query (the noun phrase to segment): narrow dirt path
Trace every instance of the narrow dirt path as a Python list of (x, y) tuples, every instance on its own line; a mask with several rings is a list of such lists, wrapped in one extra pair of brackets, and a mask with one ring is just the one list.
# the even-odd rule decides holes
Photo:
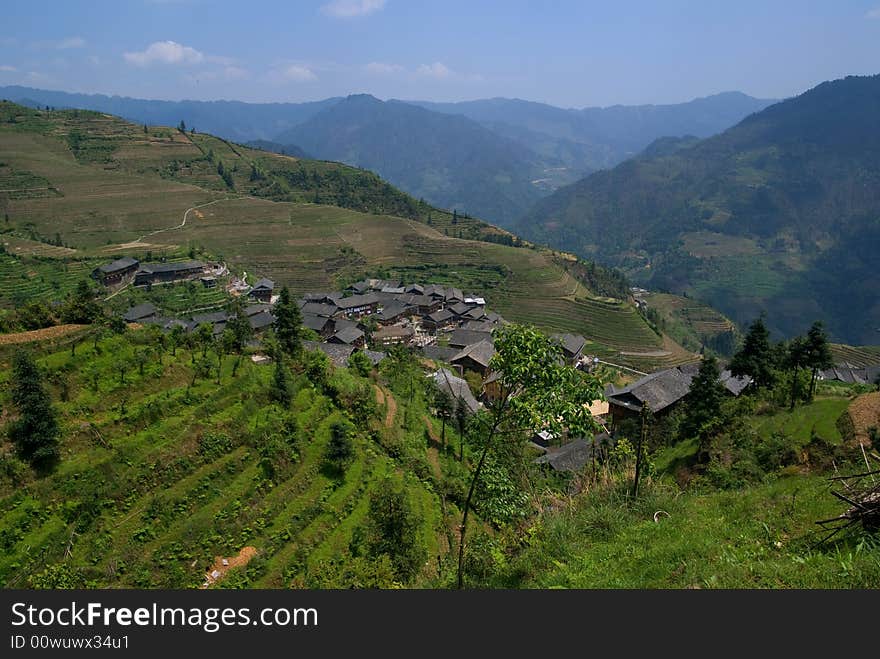
[(393, 426), (395, 417), (397, 412), (397, 403), (390, 391), (386, 390), (378, 385), (374, 385), (377, 404), (386, 408), (386, 414), (384, 423), (387, 428), (391, 428)]

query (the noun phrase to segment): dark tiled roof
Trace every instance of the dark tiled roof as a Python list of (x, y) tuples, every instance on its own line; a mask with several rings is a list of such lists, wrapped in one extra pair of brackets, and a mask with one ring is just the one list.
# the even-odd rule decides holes
[(321, 343), (313, 341), (303, 341), (303, 345), (306, 349), (315, 350), (319, 350), (325, 353), (336, 366), (343, 367), (347, 366), (348, 359), (355, 350), (354, 346), (342, 344)]
[(456, 376), (447, 369), (441, 369), (430, 376), (436, 385), (450, 395), (454, 401), (461, 399), (464, 403), (469, 413), (472, 414), (477, 412), (480, 406), (478, 402), (472, 393), (466, 381)]
[(392, 325), (390, 326), (382, 327), (372, 333), (373, 339), (377, 340), (385, 338), (407, 337), (415, 335), (412, 327), (406, 327), (399, 325)]
[(364, 337), (364, 332), (359, 329), (347, 327), (336, 331), (332, 338), (339, 342), (346, 344), (351, 344)]
[(202, 261), (184, 261), (186, 262), (166, 263), (140, 263), (140, 272), (153, 273), (162, 273), (197, 270), (204, 269), (205, 265)]
[(496, 329), (496, 325), (491, 322), (485, 320), (481, 321), (471, 320), (464, 323), (461, 327), (461, 329), (475, 332), (490, 333), (490, 334)]
[(392, 320), (406, 314), (412, 310), (412, 307), (398, 302), (393, 302), (376, 315), (376, 318), (380, 320)]
[(362, 295), (355, 295), (344, 298), (340, 298), (337, 302), (337, 306), (341, 309), (345, 310), (363, 306), (367, 306), (373, 304), (378, 304), (379, 300), (375, 294), (369, 293)]
[(409, 293), (413, 293), (421, 295), (425, 294), (425, 289), (422, 285), (416, 284), (411, 284), (405, 287), (405, 292)]
[(575, 334), (566, 333), (562, 334), (555, 334), (551, 337), (556, 340), (567, 354), (572, 355), (578, 354), (583, 348), (586, 343), (586, 339), (583, 336)]
[(264, 311), (249, 317), (249, 322), (253, 330), (259, 330), (271, 326), (274, 321), (274, 317), (269, 311)]
[(466, 319), (476, 320), (480, 320), (485, 317), (485, 308), (481, 306), (477, 306), (468, 311), (461, 316)]
[(579, 472), (591, 460), (592, 452), (592, 444), (581, 437), (556, 448), (549, 448), (546, 454), (534, 460), (534, 464), (547, 464), (556, 471)]
[(837, 364), (832, 368), (821, 371), (821, 377), (825, 380), (838, 381), (850, 384), (875, 384), (877, 379), (880, 374), (880, 365), (875, 365), (863, 367), (855, 367), (847, 363)]
[(331, 320), (327, 317), (314, 315), (312, 314), (302, 314), (303, 326), (304, 326), (317, 332), (321, 332)]
[(434, 323), (438, 323), (447, 321), (454, 318), (454, 314), (446, 309), (442, 309), (428, 315), (426, 318)]
[(130, 257), (123, 257), (110, 263), (98, 267), (99, 271), (104, 274), (110, 274), (133, 267), (138, 265), (139, 261)]
[(131, 308), (123, 315), (123, 319), (128, 322), (132, 322), (155, 316), (158, 310), (152, 303), (147, 302), (135, 306)]
[(421, 348), (421, 352), (426, 358), (438, 361), (450, 362), (453, 357), (459, 353), (459, 349), (433, 345), (426, 345)]
[(301, 308), (302, 314), (310, 314), (320, 316), (329, 317), (338, 312), (338, 308), (334, 305), (317, 302), (308, 302)]
[(467, 358), (469, 358), (478, 364), (484, 367), (488, 367), (491, 359), (494, 355), (495, 351), (493, 343), (484, 339), (478, 343), (465, 347), (451, 359), (451, 363)]
[[(607, 396), (610, 403), (636, 410), (641, 408), (642, 404), (647, 404), (653, 413), (657, 413), (686, 396), (690, 391), (691, 383), (699, 369), (699, 362), (652, 373), (619, 390), (614, 390)], [(751, 378), (734, 378), (729, 371), (723, 371), (718, 378), (731, 394), (737, 395), (750, 383)]]
[(258, 281), (253, 287), (251, 292), (264, 290), (265, 291), (270, 291), (274, 290), (275, 285), (274, 281), (264, 278)]
[(492, 337), (491, 333), (461, 329), (455, 329), (450, 336), (449, 343), (450, 347), (463, 347), (475, 344), (485, 340), (491, 341)]
[(378, 351), (366, 350), (362, 350), (363, 354), (369, 358), (373, 365), (377, 365), (387, 357), (387, 353)]
[(447, 307), (451, 312), (459, 316), (464, 314), (471, 310), (474, 306), (473, 304), (469, 304), (462, 302), (457, 303)]

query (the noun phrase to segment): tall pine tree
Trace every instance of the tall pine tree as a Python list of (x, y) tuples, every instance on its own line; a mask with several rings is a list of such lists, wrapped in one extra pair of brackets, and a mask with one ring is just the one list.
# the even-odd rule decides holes
[(278, 301), (275, 305), (273, 311), (275, 318), (273, 325), (276, 337), (283, 351), (293, 357), (299, 355), (302, 347), (301, 333), (302, 317), (300, 310), (296, 302), (292, 300), (288, 287), (284, 286), (281, 290)]
[(706, 443), (713, 426), (722, 418), (722, 404), (725, 394), (725, 390), (719, 378), (719, 369), (717, 361), (714, 356), (704, 357), (697, 375), (692, 379), (685, 415), (682, 424), (682, 429), (687, 437), (698, 437), (700, 441), (700, 447), (699, 456), (702, 461), (708, 454)]
[(769, 333), (762, 319), (760, 317), (751, 324), (746, 335), (743, 346), (733, 357), (730, 364), (731, 373), (736, 377), (748, 376), (752, 377), (757, 388), (770, 388), (776, 383), (776, 355), (770, 342)]
[(59, 428), (50, 397), (43, 384), (43, 376), (30, 354), (24, 351), (20, 351), (14, 356), (12, 388), (12, 400), (20, 415), (10, 426), (9, 435), (19, 455), (40, 470), (49, 470), (56, 464), (60, 456), (59, 441)]

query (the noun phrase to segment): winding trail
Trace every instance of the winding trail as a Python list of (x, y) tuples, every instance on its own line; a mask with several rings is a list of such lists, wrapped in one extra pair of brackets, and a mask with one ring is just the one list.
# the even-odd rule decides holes
[(192, 211), (212, 205), (220, 202), (240, 199), (243, 197), (224, 197), (226, 198), (217, 199), (186, 209), (183, 215), (182, 222), (178, 225), (156, 230), (143, 235), (136, 240), (135, 243), (140, 243), (145, 239), (163, 232), (182, 229), (186, 226), (188, 214)]

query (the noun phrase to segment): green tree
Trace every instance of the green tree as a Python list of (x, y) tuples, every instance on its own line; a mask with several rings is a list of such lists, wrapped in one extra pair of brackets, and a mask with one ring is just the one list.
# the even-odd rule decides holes
[(275, 358), (275, 366), (271, 391), (271, 396), (273, 400), (277, 402), (286, 409), (290, 406), (292, 400), (288, 375), (288, 367), (282, 355), (278, 353)]
[(454, 402), (448, 391), (442, 387), (437, 387), (434, 397), (434, 405), (437, 417), (441, 419), (441, 442), (443, 446), (446, 446), (445, 430), (447, 422), (452, 419), (454, 411)]
[(800, 393), (800, 370), (809, 366), (809, 346), (806, 338), (799, 336), (790, 341), (787, 348), (786, 361), (786, 365), (790, 373), (791, 380), (790, 395), (790, 409), (794, 409), (798, 397)]
[(373, 367), (373, 364), (367, 356), (361, 351), (356, 351), (350, 356), (348, 362), (349, 367), (361, 376), (364, 377), (368, 377), (372, 371)]
[(755, 386), (759, 388), (769, 388), (773, 387), (777, 379), (775, 368), (776, 364), (776, 354), (769, 338), (769, 332), (764, 323), (763, 318), (759, 316), (750, 326), (744, 340), (743, 347), (735, 353), (730, 363), (731, 374), (738, 377), (749, 376), (753, 378)]
[(13, 366), (11, 399), (20, 416), (9, 425), (9, 436), (19, 456), (40, 470), (47, 471), (54, 467), (60, 457), (59, 440), (60, 432), (55, 412), (49, 395), (45, 387), (42, 374), (30, 354), (24, 351), (19, 351), (14, 355)]
[(283, 351), (291, 357), (298, 357), (302, 349), (301, 336), (302, 316), (298, 305), (291, 297), (288, 287), (284, 285), (280, 292), (279, 298), (273, 309), (274, 319), (273, 326), (277, 339)]
[(502, 437), (509, 441), (523, 441), (528, 433), (545, 428), (560, 436), (565, 429), (574, 437), (594, 434), (599, 428), (589, 412), (589, 405), (594, 401), (602, 398), (602, 387), (598, 379), (567, 364), (562, 355), (560, 346), (532, 327), (512, 324), (499, 329), (494, 340), (496, 352), (490, 362), (490, 367), (499, 374), (499, 397), (491, 406), (487, 417), (482, 420), (481, 437), (482, 447), (478, 461), (473, 473), (464, 506), (460, 532), (457, 586), (462, 589), (468, 515), (480, 477), (490, 451), (497, 449)]
[(186, 330), (182, 325), (176, 324), (172, 327), (169, 337), (169, 340), (172, 351), (172, 356), (176, 358), (176, 352), (177, 348), (185, 345), (186, 341)]
[(718, 363), (714, 356), (708, 356), (703, 358), (698, 372), (691, 382), (686, 411), (681, 424), (681, 429), (686, 438), (697, 437), (700, 441), (699, 457), (702, 461), (708, 457), (706, 442), (722, 417), (722, 405), (725, 395), (725, 389), (719, 378), (720, 373)]
[(354, 445), (353, 441), (354, 427), (350, 421), (346, 420), (340, 420), (333, 423), (330, 429), (330, 439), (325, 454), (325, 462), (331, 469), (338, 473), (344, 472), (354, 457)]
[(182, 133), (186, 132), (186, 128), (185, 121), (181, 120), (178, 126), (178, 130)]
[(195, 335), (197, 343), (202, 347), (202, 359), (206, 358), (208, 349), (213, 345), (214, 340), (213, 325), (209, 323), (205, 322), (198, 325)]
[(413, 507), (405, 485), (400, 477), (388, 477), (371, 492), (365, 531), (365, 540), (368, 553), (372, 558), (377, 559), (384, 555), (389, 557), (395, 574), (401, 581), (408, 582), (417, 574), (427, 557), (427, 552), (421, 537), (422, 518)]
[(815, 321), (809, 330), (806, 337), (806, 367), (811, 369), (811, 375), (808, 396), (810, 400), (814, 397), (819, 370), (830, 369), (833, 365), (833, 358), (828, 340), (823, 325), (822, 321)]
[(101, 308), (95, 300), (93, 291), (86, 280), (80, 280), (74, 292), (68, 299), (62, 310), (61, 315), (63, 321), (67, 323), (86, 324), (91, 324), (101, 316)]
[(241, 300), (240, 298), (235, 298), (232, 303), (230, 309), (230, 315), (226, 324), (226, 329), (231, 331), (234, 338), (233, 347), (234, 351), (240, 353), (244, 350), (248, 341), (253, 337), (253, 331)]

